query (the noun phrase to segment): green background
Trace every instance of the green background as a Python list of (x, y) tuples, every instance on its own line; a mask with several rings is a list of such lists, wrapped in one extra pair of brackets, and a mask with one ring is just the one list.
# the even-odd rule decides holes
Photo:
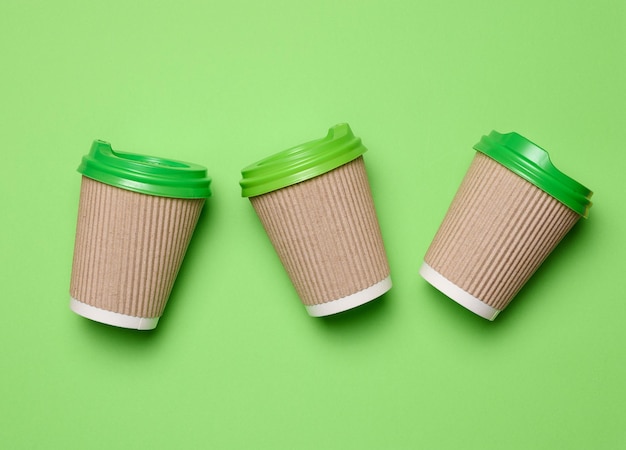
[[(1, 1), (0, 6), (0, 107), (1, 166), (0, 439), (3, 448), (247, 448), (611, 449), (626, 448), (626, 301), (624, 199), (626, 100), (626, 3), (622, 0), (337, 1), (294, 2), (282, 1)], [(208, 200), (163, 318), (153, 333), (105, 327), (69, 311), (69, 287), (80, 179), (77, 166), (95, 138), (111, 141), (115, 149), (185, 160), (208, 166), (215, 196)], [(490, 130), (517, 131), (550, 151), (557, 167), (596, 192), (589, 219), (577, 225), (503, 314), (491, 324), (456, 305), (421, 279), (417, 273), (424, 254), (474, 153), (472, 146)], [(324, 319), (308, 318), (247, 199), (240, 198), (240, 168), (276, 151), (325, 135), (329, 127), (346, 120), (369, 149), (365, 156), (395, 285), (383, 298), (351, 312)]]

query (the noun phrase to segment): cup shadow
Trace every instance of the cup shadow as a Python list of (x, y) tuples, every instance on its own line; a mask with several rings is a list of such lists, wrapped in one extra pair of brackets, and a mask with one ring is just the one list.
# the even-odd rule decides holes
[(324, 317), (312, 318), (317, 326), (330, 332), (348, 333), (357, 328), (367, 328), (373, 326), (374, 323), (379, 324), (384, 317), (390, 313), (392, 300), (392, 289), (379, 297), (357, 307), (338, 313)]
[(125, 328), (109, 325), (79, 316), (71, 312), (75, 317), (76, 324), (80, 329), (80, 334), (97, 342), (106, 342), (107, 346), (114, 348), (117, 346), (122, 346), (126, 348), (136, 345), (145, 345), (145, 342), (158, 340), (159, 334), (156, 330), (159, 330), (160, 323), (155, 330), (140, 330)]
[(484, 331), (489, 332), (502, 327), (502, 318), (505, 316), (499, 316), (493, 321), (483, 318), (462, 306), (440, 291), (418, 275), (418, 276), (425, 286), (421, 288), (426, 291), (423, 296), (422, 300), (432, 302), (436, 305), (432, 307), (441, 310), (441, 316), (445, 317), (450, 327), (457, 329), (462, 328), (469, 332), (483, 333)]

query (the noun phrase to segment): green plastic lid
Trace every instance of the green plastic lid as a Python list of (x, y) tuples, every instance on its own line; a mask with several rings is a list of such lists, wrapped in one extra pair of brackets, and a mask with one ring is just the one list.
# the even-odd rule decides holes
[(140, 193), (152, 195), (179, 198), (205, 198), (211, 195), (210, 186), (211, 180), (207, 175), (207, 171), (205, 167), (198, 165), (174, 160), (136, 154), (118, 152), (113, 150), (110, 143), (95, 139), (88, 154), (84, 156), (78, 170), (82, 175), (109, 185)]
[(511, 133), (503, 134), (493, 131), (487, 136), (483, 136), (474, 148), (495, 160), (526, 180), (530, 182), (581, 215), (586, 218), (592, 203), (590, 199), (593, 192), (557, 169), (552, 163), (547, 151), (517, 133)]
[(240, 183), (243, 197), (248, 197), (260, 195), (310, 179), (330, 171), (359, 157), (367, 150), (362, 144), (360, 138), (355, 137), (348, 124), (344, 123), (330, 128), (326, 137), (303, 144), (280, 152), (257, 162), (243, 169)]

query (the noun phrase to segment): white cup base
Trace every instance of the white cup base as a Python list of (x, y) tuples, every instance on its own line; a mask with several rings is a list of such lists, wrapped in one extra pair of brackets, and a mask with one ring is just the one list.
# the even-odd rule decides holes
[(391, 277), (388, 277), (377, 283), (365, 289), (342, 298), (325, 303), (313, 305), (305, 305), (306, 309), (310, 316), (317, 317), (321, 317), (345, 311), (359, 306), (379, 297), (383, 294), (390, 290), (392, 286)]
[(496, 309), (488, 305), (474, 296), (453, 283), (438, 272), (424, 261), (419, 271), (420, 275), (428, 282), (437, 289), (456, 302), (467, 309), (484, 318), (493, 321), (501, 310)]
[(114, 312), (98, 308), (79, 301), (71, 297), (70, 302), (70, 309), (77, 314), (86, 318), (102, 323), (119, 327), (142, 330), (150, 330), (155, 328), (159, 320), (159, 317), (151, 318), (145, 318), (132, 316)]

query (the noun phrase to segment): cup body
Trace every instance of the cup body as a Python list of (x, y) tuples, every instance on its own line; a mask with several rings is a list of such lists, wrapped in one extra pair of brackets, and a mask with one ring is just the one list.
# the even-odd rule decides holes
[(487, 154), (479, 151), (475, 156), (424, 258), (420, 273), (428, 282), (458, 303), (484, 318), (492, 320), (507, 306), (532, 275), (584, 213), (591, 204), (584, 201), (592, 195), (590, 191), (578, 200), (584, 209), (569, 206)]
[(204, 203), (204, 199), (181, 199), (148, 195), (114, 187), (83, 176), (81, 186), (75, 246), (70, 287), (71, 309), (78, 314), (96, 321), (127, 328), (146, 329), (155, 328), (163, 312)]
[[(379, 297), (391, 288), (390, 271), (362, 154), (365, 150), (345, 123), (330, 129), (328, 138), (285, 151), (244, 170), (244, 196), (247, 189), (255, 194), (248, 196), (297, 292), (310, 316), (326, 316), (353, 308)], [(254, 191), (259, 184), (272, 185), (263, 192)], [(323, 162), (326, 166), (321, 170), (312, 160)], [(306, 176), (301, 180), (302, 166), (306, 167)], [(247, 184), (250, 179), (260, 181)], [(279, 172), (281, 177), (272, 177)]]
[(300, 298), (311, 316), (323, 316), (347, 310), (379, 297), (391, 287), (390, 272), (362, 156), (354, 160), (315, 178), (268, 193), (249, 198)]
[(205, 168), (173, 160), (114, 152), (108, 143), (95, 141), (90, 154), (85, 156), (79, 170), (83, 174), (82, 178), (70, 288), (70, 308), (76, 313), (92, 320), (120, 327), (147, 330), (155, 328), (163, 312), (193, 233), (206, 198), (211, 194)]

